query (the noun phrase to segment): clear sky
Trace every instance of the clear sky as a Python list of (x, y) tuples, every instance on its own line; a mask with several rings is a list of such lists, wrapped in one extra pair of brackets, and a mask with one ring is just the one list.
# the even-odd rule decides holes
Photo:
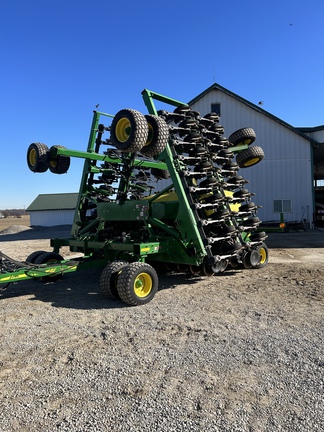
[(157, 1), (61, 0), (0, 0), (0, 45), (1, 49), (0, 112), (1, 163), (0, 168), (0, 209), (25, 208), (41, 193), (78, 192), (83, 164), (82, 160), (73, 159), (68, 174), (56, 175), (51, 173), (35, 174), (29, 171), (26, 162), (26, 150), (31, 142), (43, 142), (50, 146), (57, 144), (73, 149), (86, 150), (93, 110), (99, 102), (101, 111), (114, 114), (123, 108), (134, 108), (146, 114), (146, 108), (142, 100), (141, 91), (146, 88), (184, 102), (189, 101), (215, 82), (253, 103), (264, 101), (262, 108), (294, 126), (316, 126), (324, 124), (324, 87), (323, 76), (324, 54), (324, 0), (172, 0)]

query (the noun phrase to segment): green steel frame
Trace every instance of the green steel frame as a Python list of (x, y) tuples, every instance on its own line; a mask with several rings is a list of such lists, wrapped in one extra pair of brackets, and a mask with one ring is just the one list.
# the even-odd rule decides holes
[[(210, 264), (214, 264), (214, 258), (204, 242), (203, 229), (194, 210), (190, 195), (186, 189), (184, 181), (179, 174), (179, 161), (169, 145), (153, 160), (136, 159), (135, 154), (123, 154), (119, 157), (99, 153), (101, 136), (105, 129), (99, 124), (102, 117), (112, 118), (115, 116), (94, 110), (87, 151), (78, 151), (56, 146), (50, 147), (51, 157), (64, 156), (84, 159), (84, 166), (81, 179), (78, 199), (70, 239), (51, 239), (50, 244), (54, 252), (59, 252), (61, 247), (68, 246), (71, 251), (82, 252), (84, 257), (75, 260), (30, 267), (22, 263), (14, 271), (0, 273), (0, 284), (34, 278), (41, 278), (97, 266), (102, 266), (117, 259), (123, 259), (131, 262), (147, 260), (192, 265), (200, 265), (206, 258)], [(155, 168), (169, 171), (172, 184), (160, 192), (142, 199), (128, 200), (126, 197), (133, 168)], [(86, 213), (91, 201), (91, 185), (96, 174), (109, 173), (109, 169), (101, 168), (104, 163), (118, 164), (124, 173), (119, 183), (115, 201), (91, 203), (96, 207), (96, 217), (88, 220)], [(104, 237), (104, 229), (110, 221), (117, 223), (140, 223), (147, 233), (147, 241), (137, 241), (132, 238), (113, 239)], [(173, 226), (160, 219), (152, 211), (152, 207), (162, 195), (168, 192), (172, 187), (176, 194), (178, 207)], [(150, 114), (157, 115), (154, 100), (177, 107), (187, 104), (145, 89), (142, 93), (143, 100)], [(232, 148), (233, 152), (246, 148), (246, 145), (239, 148)]]
[[(158, 156), (156, 161), (146, 161), (135, 159), (134, 154), (126, 155), (124, 159), (113, 159), (106, 155), (99, 154), (96, 144), (96, 136), (101, 116), (110, 116), (109, 114), (94, 112), (87, 152), (82, 152), (56, 147), (54, 149), (58, 155), (81, 158), (85, 160), (78, 200), (72, 230), (72, 237), (68, 239), (55, 239), (50, 242), (57, 253), (61, 246), (68, 246), (73, 250), (81, 250), (87, 255), (91, 255), (96, 251), (100, 250), (108, 261), (113, 260), (118, 256), (123, 256), (129, 259), (143, 261), (150, 255), (151, 260), (164, 260), (192, 265), (199, 265), (206, 255), (206, 249), (202, 241), (200, 232), (186, 192), (183, 187), (180, 177), (174, 166), (176, 162), (168, 144), (162, 153)], [(130, 167), (136, 167), (168, 169), (170, 173), (172, 184), (164, 190), (148, 199), (144, 200), (113, 202), (102, 204), (97, 204), (98, 217), (87, 225), (82, 223), (82, 201), (88, 194), (89, 176), (104, 171), (96, 166), (95, 161), (106, 162), (119, 162)], [(108, 220), (128, 221), (137, 220), (141, 217), (140, 213), (146, 214), (142, 219), (152, 239), (156, 238), (151, 225), (159, 227), (166, 235), (159, 236), (159, 241), (151, 241), (141, 244), (135, 243), (131, 240), (122, 243), (113, 241), (99, 240), (97, 235), (89, 237), (86, 232), (97, 226), (96, 234), (100, 232), (100, 225)], [(177, 229), (171, 227), (160, 220), (150, 215), (149, 206), (172, 187), (175, 189), (179, 202), (179, 208), (175, 222)], [(185, 105), (184, 103), (144, 89), (142, 95), (150, 114), (157, 114), (153, 99), (175, 106)], [(125, 186), (120, 183), (119, 191)]]

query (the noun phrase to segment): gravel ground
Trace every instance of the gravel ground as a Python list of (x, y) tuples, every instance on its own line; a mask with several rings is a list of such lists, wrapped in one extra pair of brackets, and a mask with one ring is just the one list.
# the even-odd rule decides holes
[[(190, 278), (180, 273), (167, 274), (159, 270), (160, 289), (152, 302), (140, 307), (128, 307), (121, 302), (104, 299), (98, 289), (99, 269), (67, 274), (60, 282), (44, 284), (35, 280), (13, 284), (0, 294), (1, 318), (0, 361), (0, 404), (2, 432), (23, 431), (51, 432), (56, 431), (137, 431), (256, 431), (323, 431), (323, 366), (324, 231), (289, 234), (270, 234), (267, 242), (270, 248), (271, 260), (266, 268), (258, 270), (233, 270), (217, 276)], [(40, 249), (49, 250), (47, 238), (69, 234), (63, 226), (59, 231), (14, 229), (14, 233), (2, 232), (0, 250), (16, 259), (25, 259), (29, 253)]]

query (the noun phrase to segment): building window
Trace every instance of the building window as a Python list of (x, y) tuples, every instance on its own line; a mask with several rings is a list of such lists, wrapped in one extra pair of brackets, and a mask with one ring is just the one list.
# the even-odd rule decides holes
[(273, 204), (274, 213), (291, 213), (292, 211), (292, 200), (275, 200), (274, 199)]
[(212, 103), (211, 106), (211, 112), (213, 112), (219, 115), (220, 117), (221, 115), (221, 104), (219, 103)]

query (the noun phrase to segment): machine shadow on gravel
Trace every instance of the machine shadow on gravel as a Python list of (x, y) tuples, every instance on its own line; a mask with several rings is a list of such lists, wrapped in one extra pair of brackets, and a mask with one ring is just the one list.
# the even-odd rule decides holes
[(100, 293), (98, 281), (100, 276), (100, 269), (81, 270), (78, 275), (68, 274), (64, 275), (63, 278), (54, 282), (44, 282), (36, 280), (26, 281), (22, 283), (12, 283), (4, 290), (0, 292), (0, 299), (29, 296), (30, 302), (39, 301), (49, 303), (54, 307), (59, 308), (63, 308), (83, 310), (94, 309), (102, 309), (123, 308), (128, 306), (121, 301), (108, 299)]
[[(65, 274), (62, 279), (52, 282), (44, 282), (36, 280), (26, 281), (22, 283), (12, 283), (0, 292), (0, 300), (9, 298), (30, 296), (29, 301), (40, 301), (50, 303), (53, 307), (83, 310), (94, 309), (109, 309), (128, 308), (130, 306), (119, 300), (109, 299), (103, 295), (100, 291), (98, 282), (100, 277), (100, 269), (81, 270), (78, 275), (72, 274)], [(167, 275), (159, 272), (160, 278), (159, 292), (166, 289), (172, 289), (181, 284), (191, 284), (193, 285), (201, 280), (201, 277), (195, 277), (182, 273)]]
[[(62, 308), (82, 310), (97, 309), (119, 309), (131, 307), (120, 300), (109, 299), (102, 294), (98, 288), (98, 281), (100, 277), (100, 269), (81, 270), (78, 275), (72, 274), (65, 274), (62, 279), (52, 282), (44, 282), (36, 280), (26, 281), (22, 283), (12, 283), (0, 292), (0, 300), (9, 298), (30, 296), (29, 301), (39, 301), (49, 303), (56, 308)], [(178, 286), (184, 285), (193, 286), (207, 276), (196, 276), (180, 272), (167, 272), (159, 268), (159, 292), (170, 289), (174, 289)], [(226, 276), (234, 275), (244, 269), (233, 269), (232, 271), (226, 272)], [(223, 274), (214, 275), (215, 278), (221, 278)]]

